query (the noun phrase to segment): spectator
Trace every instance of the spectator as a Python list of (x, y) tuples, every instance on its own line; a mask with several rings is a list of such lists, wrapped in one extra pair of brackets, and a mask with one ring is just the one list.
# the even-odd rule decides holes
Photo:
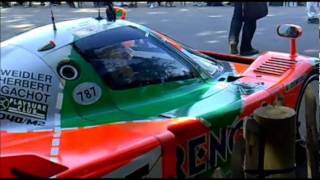
[(59, 1), (50, 1), (50, 4), (54, 6), (59, 5), (61, 5), (61, 2)]
[(167, 1), (166, 3), (165, 1), (165, 6), (168, 7), (169, 6), (170, 7), (174, 7), (173, 3), (175, 2), (172, 1)]
[(96, 7), (101, 7), (102, 6), (101, 2), (97, 1), (93, 1), (93, 5), (96, 9)]
[(297, 2), (284, 1), (284, 6), (291, 7), (296, 7), (298, 5)]
[(129, 6), (124, 2), (116, 2), (114, 3), (116, 6), (123, 7)]
[(10, 2), (2, 1), (0, 2), (2, 7), (4, 8), (8, 7), (12, 7), (11, 6)]
[(242, 36), (240, 48), (240, 55), (244, 55), (244, 56), (257, 54), (259, 51), (253, 48), (251, 44), (256, 28), (256, 21), (261, 18), (267, 15), (268, 11), (267, 2), (235, 2), (235, 5), (232, 19), (230, 27), (229, 36), (228, 41), (229, 39), (230, 54), (238, 54), (238, 48), (237, 48), (239, 40), (239, 35), (242, 28)]
[(77, 6), (75, 7), (81, 8), (85, 6), (83, 5), (87, 4), (83, 1), (77, 1)]
[[(108, 5), (109, 3), (109, 2), (95, 1), (93, 1), (94, 7), (103, 7)], [(115, 3), (116, 6), (119, 6), (117, 5), (119, 4)]]
[(223, 2), (212, 2), (208, 1), (206, 2), (207, 6), (223, 6)]
[(297, 7), (298, 5), (298, 3), (296, 2), (289, 2), (289, 7)]
[(318, 24), (319, 22), (319, 17), (318, 17), (320, 13), (319, 12), (319, 8), (317, 6), (317, 2), (307, 2), (306, 6), (307, 8), (307, 12), (308, 20), (307, 18), (308, 23), (314, 23)]
[(114, 6), (112, 2), (108, 1), (106, 4), (107, 8), (106, 9), (106, 16), (108, 21), (116, 21), (116, 12), (114, 8)]
[(16, 2), (18, 3), (18, 5), (22, 6), (27, 7), (27, 6), (26, 2), (28, 2), (28, 6), (31, 7), (32, 7), (32, 1), (21, 1)]
[(156, 7), (156, 2), (154, 1), (148, 1), (147, 4), (149, 7), (149, 8), (153, 8)]
[(75, 8), (75, 6), (74, 1), (67, 1), (67, 4), (70, 6), (68, 7)]
[(137, 7), (137, 2), (135, 1), (131, 2), (130, 2), (128, 6), (130, 7), (134, 7), (137, 8), (138, 6)]
[(197, 2), (193, 2), (193, 6), (199, 6), (199, 7), (203, 6), (203, 2), (199, 1), (195, 1)]

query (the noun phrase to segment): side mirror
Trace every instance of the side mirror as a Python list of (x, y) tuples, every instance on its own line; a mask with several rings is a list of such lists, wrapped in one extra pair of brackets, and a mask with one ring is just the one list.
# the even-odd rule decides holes
[(292, 60), (295, 60), (298, 55), (297, 50), (296, 39), (301, 36), (303, 31), (301, 27), (297, 25), (291, 24), (282, 24), (284, 25), (279, 25), (277, 28), (277, 34), (282, 37), (292, 38), (291, 39), (290, 56)]
[(282, 24), (284, 25), (279, 25), (277, 28), (277, 34), (282, 37), (293, 38), (297, 38), (301, 36), (303, 31), (302, 32), (302, 28), (300, 26), (292, 24)]

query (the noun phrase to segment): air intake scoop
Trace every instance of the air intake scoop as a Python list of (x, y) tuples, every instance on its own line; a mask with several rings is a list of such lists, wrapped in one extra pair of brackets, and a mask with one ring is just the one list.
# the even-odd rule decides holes
[(296, 61), (293, 61), (288, 58), (289, 59), (283, 58), (271, 57), (271, 58), (262, 63), (262, 64), (252, 71), (269, 75), (280, 76), (281, 76), (289, 70), (295, 63), (296, 65)]

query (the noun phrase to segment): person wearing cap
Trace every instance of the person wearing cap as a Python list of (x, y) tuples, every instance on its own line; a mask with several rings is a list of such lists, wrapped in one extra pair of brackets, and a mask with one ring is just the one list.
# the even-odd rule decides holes
[(319, 12), (319, 8), (317, 6), (317, 2), (308, 2), (306, 3), (307, 11), (307, 19), (308, 23), (314, 23), (318, 24), (319, 22), (319, 17), (320, 13)]

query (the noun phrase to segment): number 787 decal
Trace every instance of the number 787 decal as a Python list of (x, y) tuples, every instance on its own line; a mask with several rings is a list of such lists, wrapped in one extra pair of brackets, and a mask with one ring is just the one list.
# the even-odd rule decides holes
[(81, 105), (88, 105), (92, 104), (96, 102), (100, 99), (102, 93), (101, 89), (96, 83), (90, 82), (80, 83), (74, 90), (73, 93), (73, 97), (76, 102)]

